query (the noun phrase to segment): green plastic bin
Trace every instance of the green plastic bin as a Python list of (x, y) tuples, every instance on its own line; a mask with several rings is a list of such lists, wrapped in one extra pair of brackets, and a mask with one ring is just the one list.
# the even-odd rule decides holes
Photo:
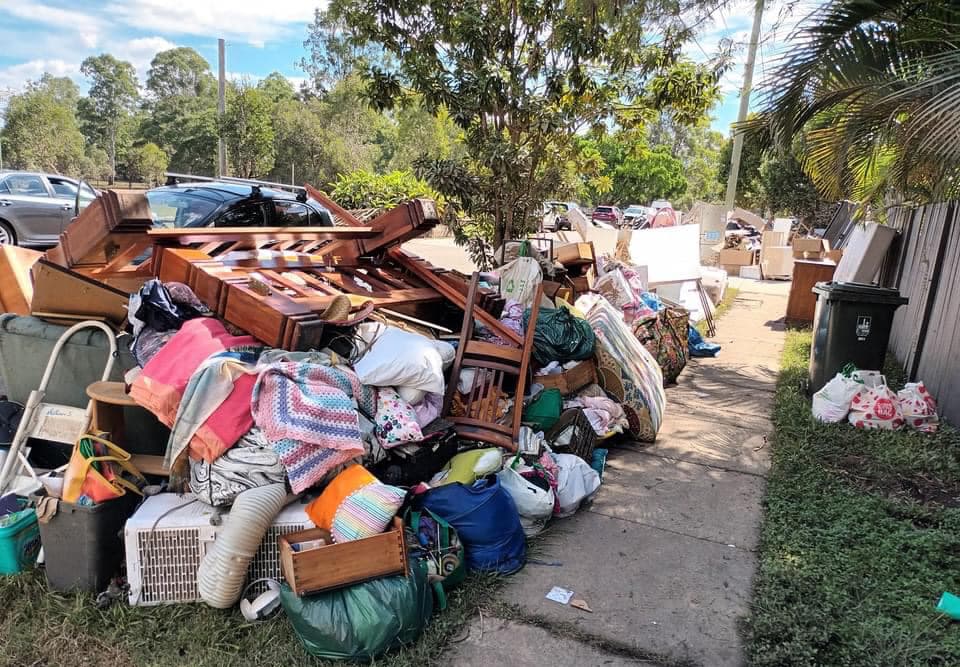
[[(34, 564), (37, 558), (41, 545), (37, 517), (34, 509), (30, 508), (19, 513), (18, 518), (6, 525), (0, 526), (0, 574), (5, 575), (15, 574)], [(0, 517), (0, 524), (4, 523), (5, 517)]]

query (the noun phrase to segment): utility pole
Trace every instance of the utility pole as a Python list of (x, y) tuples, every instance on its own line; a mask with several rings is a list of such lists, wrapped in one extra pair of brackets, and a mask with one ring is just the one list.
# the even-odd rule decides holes
[(218, 118), (221, 124), (218, 141), (218, 176), (222, 177), (227, 175), (227, 166), (225, 142), (223, 136), (222, 122), (225, 115), (225, 42), (222, 38), (218, 40)]
[[(746, 63), (744, 69), (744, 76), (740, 99), (740, 103), (737, 122), (741, 123), (747, 119), (757, 49), (764, 5), (764, 0), (757, 0), (756, 3), (751, 36)], [(726, 211), (734, 209), (744, 138), (743, 132), (735, 132), (726, 195)]]

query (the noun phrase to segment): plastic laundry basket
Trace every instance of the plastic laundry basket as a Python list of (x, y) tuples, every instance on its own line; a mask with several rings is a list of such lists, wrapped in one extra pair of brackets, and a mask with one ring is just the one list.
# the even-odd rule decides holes
[(8, 524), (0, 527), (0, 574), (6, 575), (18, 573), (35, 562), (40, 549), (40, 541), (36, 514), (33, 508), (20, 513), (17, 519)]

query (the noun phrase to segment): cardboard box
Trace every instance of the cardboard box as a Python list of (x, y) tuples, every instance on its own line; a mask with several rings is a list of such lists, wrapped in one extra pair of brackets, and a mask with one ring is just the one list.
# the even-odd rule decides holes
[(761, 280), (762, 276), (761, 267), (757, 265), (740, 266), (739, 277), (748, 279)]
[(761, 240), (761, 248), (787, 246), (790, 233), (788, 232), (782, 232), (766, 231), (762, 233)]
[(795, 238), (792, 243), (794, 259), (799, 259), (816, 260), (823, 259), (830, 247), (828, 241), (824, 239), (814, 238)]
[(591, 243), (584, 243), (575, 243), (567, 244), (555, 249), (556, 259), (562, 264), (585, 263), (593, 263), (594, 259), (593, 247)]
[[(755, 251), (730, 249), (725, 249), (720, 252), (719, 264), (723, 266), (738, 266), (754, 264), (755, 258)], [(739, 275), (737, 269), (732, 275)]]
[(792, 276), (794, 261), (792, 246), (776, 246), (764, 248), (761, 255), (761, 266), (764, 279), (779, 278), (784, 278), (788, 279)]
[(834, 250), (828, 250), (825, 254), (825, 258), (831, 260), (838, 265), (843, 255), (843, 249), (836, 249)]

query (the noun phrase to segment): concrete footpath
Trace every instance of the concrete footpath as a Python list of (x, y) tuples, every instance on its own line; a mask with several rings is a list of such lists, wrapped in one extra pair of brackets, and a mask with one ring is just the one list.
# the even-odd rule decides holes
[[(463, 638), (451, 646), (442, 663), (458, 665), (552, 665), (667, 665), (738, 666), (744, 661), (737, 620), (747, 613), (756, 561), (755, 553), (769, 456), (767, 441), (777, 370), (784, 337), (783, 320), (789, 283), (738, 281), (741, 290), (731, 308), (718, 323), (715, 341), (723, 346), (718, 358), (691, 360), (675, 387), (667, 389), (667, 412), (656, 443), (628, 445), (611, 450), (603, 486), (590, 506), (569, 519), (555, 522), (535, 548), (534, 561), (508, 581), (495, 617), (477, 615)], [(553, 585), (571, 589), (593, 609), (590, 613), (544, 599)]]

